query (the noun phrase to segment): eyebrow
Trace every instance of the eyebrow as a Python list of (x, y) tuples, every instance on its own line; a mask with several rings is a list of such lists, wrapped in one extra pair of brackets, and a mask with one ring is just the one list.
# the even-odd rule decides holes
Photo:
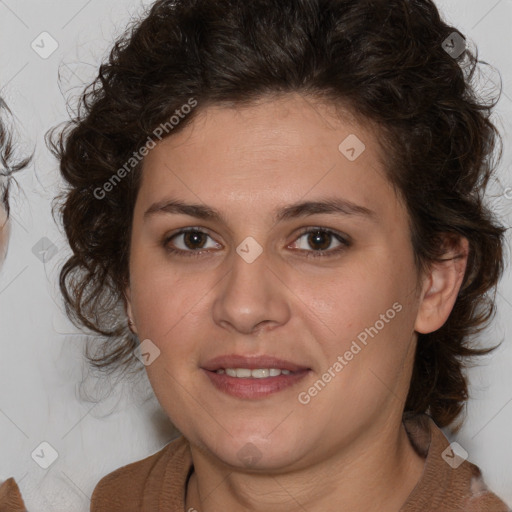
[[(340, 198), (328, 198), (312, 201), (299, 202), (274, 210), (273, 215), (273, 219), (275, 223), (296, 218), (306, 217), (317, 214), (335, 214), (351, 216), (356, 216), (376, 221), (377, 217), (376, 213), (368, 208), (354, 203), (348, 200)], [(174, 199), (166, 199), (155, 203), (148, 208), (143, 215), (145, 220), (151, 216), (157, 214), (181, 214), (205, 220), (219, 221), (227, 225), (226, 217), (219, 211), (206, 205), (186, 203), (180, 200)]]

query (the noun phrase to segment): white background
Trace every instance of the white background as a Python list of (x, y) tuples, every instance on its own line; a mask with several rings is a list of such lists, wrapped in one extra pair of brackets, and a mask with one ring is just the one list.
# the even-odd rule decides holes
[[(66, 244), (51, 215), (51, 201), (58, 192), (60, 184), (56, 163), (46, 149), (43, 138), (46, 130), (67, 119), (66, 100), (74, 98), (92, 78), (116, 36), (122, 32), (130, 17), (142, 11), (141, 0), (75, 0), (57, 1), (25, 0), (0, 0), (0, 93), (15, 114), (21, 138), (27, 151), (35, 147), (36, 155), (31, 167), (18, 176), (19, 189), (13, 189), (11, 244), (0, 278), (0, 481), (13, 475), (18, 483), (30, 511), (86, 511), (95, 485), (103, 475), (125, 464), (146, 457), (163, 447), (174, 435), (171, 425), (159, 408), (145, 377), (135, 384), (112, 383), (111, 388), (95, 388), (96, 380), (87, 374), (82, 351), (85, 339), (70, 324), (63, 313), (57, 283), (58, 272), (67, 255)], [(465, 426), (455, 438), (469, 453), (469, 460), (480, 466), (489, 487), (512, 505), (512, 292), (510, 272), (509, 267), (498, 289), (498, 314), (491, 329), (482, 334), (482, 341), (490, 343), (504, 339), (503, 346), (469, 372), (472, 385)], [(437, 0), (444, 15), (478, 46), (480, 58), (495, 66), (501, 74), (504, 92), (496, 113), (496, 121), (504, 136), (505, 151), (500, 170), (500, 183), (493, 186), (492, 204), (504, 224), (511, 225), (512, 193), (504, 194), (506, 187), (512, 187), (512, 65), (511, 54), (512, 0)], [(36, 464), (30, 455), (45, 440), (59, 453), (56, 460), (46, 471)], [(57, 51), (44, 60), (30, 46), (42, 32), (48, 32), (58, 44)], [(43, 264), (31, 250), (45, 236), (59, 249), (56, 255)], [(483, 83), (488, 87), (498, 80), (497, 75), (488, 71)], [(93, 397), (106, 394), (101, 402), (87, 401), (85, 391)]]

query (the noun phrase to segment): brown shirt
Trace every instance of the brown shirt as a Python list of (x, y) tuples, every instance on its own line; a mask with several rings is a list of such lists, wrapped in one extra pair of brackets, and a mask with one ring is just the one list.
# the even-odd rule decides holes
[[(413, 417), (407, 417), (403, 420), (411, 442), (420, 455), (426, 459), (423, 474), (399, 512), (511, 512), (507, 505), (485, 487), (479, 468), (465, 460), (459, 466), (451, 451), (445, 452), (450, 443), (427, 414)], [(188, 479), (193, 469), (189, 442), (181, 436), (168, 444), (160, 451), (144, 459), (120, 468), (102, 478), (95, 488), (91, 500), (91, 512), (185, 512), (185, 492)], [(14, 479), (10, 479), (0, 487), (0, 512), (24, 512), (25, 508)], [(10, 508), (6, 508), (8, 499), (13, 500)]]
[(20, 493), (18, 486), (13, 478), (10, 478), (4, 482), (0, 486), (0, 512), (26, 512), (26, 508)]

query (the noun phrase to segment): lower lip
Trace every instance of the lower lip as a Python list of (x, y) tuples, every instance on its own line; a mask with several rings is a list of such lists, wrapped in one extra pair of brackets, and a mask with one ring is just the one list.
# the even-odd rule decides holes
[(241, 378), (231, 377), (226, 374), (219, 374), (215, 372), (202, 369), (216, 388), (221, 391), (229, 395), (239, 398), (254, 399), (266, 397), (290, 387), (296, 384), (303, 379), (308, 374), (310, 370), (303, 370), (287, 375), (282, 374), (278, 376), (260, 379), (256, 378)]

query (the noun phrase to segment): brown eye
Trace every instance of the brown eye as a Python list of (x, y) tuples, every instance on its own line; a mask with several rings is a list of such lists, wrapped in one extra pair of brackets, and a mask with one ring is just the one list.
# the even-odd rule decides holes
[(183, 241), (186, 247), (193, 250), (199, 248), (203, 248), (206, 241), (206, 237), (205, 233), (197, 231), (190, 231), (183, 234)]
[(182, 254), (186, 256), (197, 256), (203, 254), (203, 249), (220, 248), (220, 244), (215, 243), (209, 247), (205, 245), (209, 237), (211, 239), (209, 234), (197, 228), (188, 228), (180, 231), (169, 237), (166, 237), (163, 241), (164, 248), (170, 253)]
[[(321, 228), (310, 229), (303, 231), (297, 240), (305, 239), (295, 248), (308, 252), (307, 257), (328, 256), (337, 254), (351, 245), (349, 241), (339, 234), (333, 231)], [(333, 249), (332, 247), (333, 242), (338, 244)], [(296, 241), (294, 245), (299, 244)]]
[(333, 236), (332, 238), (332, 234), (320, 231), (315, 232), (310, 232), (308, 235), (307, 241), (310, 246), (316, 249), (323, 250), (327, 250), (331, 244)]

